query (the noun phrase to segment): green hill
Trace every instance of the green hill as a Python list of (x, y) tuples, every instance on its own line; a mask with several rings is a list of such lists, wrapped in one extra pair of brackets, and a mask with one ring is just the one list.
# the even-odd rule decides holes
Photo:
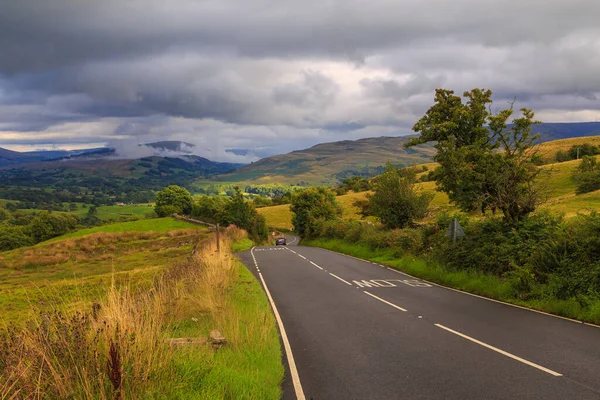
[(410, 165), (426, 163), (431, 161), (435, 152), (432, 144), (426, 144), (407, 149), (403, 146), (411, 137), (382, 137), (343, 141), (319, 144), (308, 149), (292, 152), (287, 154), (268, 157), (246, 166), (229, 174), (219, 176), (216, 180), (223, 182), (250, 182), (258, 184), (280, 183), (293, 184), (317, 184), (334, 185), (346, 177), (357, 175), (370, 177), (381, 173), (387, 162), (391, 162), (395, 164)]

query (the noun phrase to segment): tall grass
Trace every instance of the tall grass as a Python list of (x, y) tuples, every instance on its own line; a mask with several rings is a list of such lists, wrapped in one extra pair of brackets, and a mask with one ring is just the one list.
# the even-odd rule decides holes
[[(264, 297), (255, 280), (243, 283), (254, 284), (252, 299), (239, 300), (240, 263), (231, 253), (232, 238), (239, 240), (244, 239), (244, 233), (235, 228), (224, 231), (219, 252), (213, 237), (200, 243), (188, 260), (173, 265), (156, 277), (151, 288), (144, 291), (133, 289), (129, 285), (120, 287), (113, 282), (103, 299), (87, 310), (66, 314), (60, 311), (58, 305), (54, 311), (42, 313), (23, 328), (6, 328), (0, 334), (0, 398), (5, 399), (126, 399), (167, 398), (237, 398), (239, 393), (248, 398), (276, 398), (280, 395), (279, 384), (283, 374), (276, 328), (265, 299), (256, 301), (256, 296)], [(184, 333), (205, 336), (208, 328), (222, 328), (230, 345), (218, 351), (209, 346), (181, 349), (170, 344), (169, 338)], [(255, 352), (262, 347), (267, 355), (266, 377), (256, 373), (255, 366), (265, 361)], [(231, 369), (239, 372), (226, 378), (222, 375)], [(252, 315), (252, 321), (245, 320), (245, 315)]]

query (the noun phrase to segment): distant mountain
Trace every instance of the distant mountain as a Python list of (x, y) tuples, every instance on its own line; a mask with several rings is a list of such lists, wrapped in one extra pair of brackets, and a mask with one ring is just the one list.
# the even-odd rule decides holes
[(106, 152), (107, 148), (92, 148), (90, 149), (66, 150), (43, 150), (27, 152), (21, 153), (24, 154), (34, 156), (38, 156), (42, 158), (42, 160), (55, 160), (70, 157), (81, 156), (87, 154), (94, 154)]
[(65, 194), (64, 201), (83, 195), (94, 199), (101, 204), (108, 204), (115, 198), (125, 201), (144, 202), (153, 199), (153, 193), (169, 185), (179, 185), (193, 190), (192, 184), (198, 179), (206, 179), (215, 175), (228, 173), (243, 165), (238, 164), (214, 162), (197, 156), (163, 157), (155, 156), (132, 160), (111, 158), (99, 158), (93, 159), (75, 157), (50, 161), (39, 161), (0, 167), (0, 198), (18, 200), (23, 200), (34, 197), (39, 201), (40, 196), (31, 194), (33, 189), (42, 190), (50, 189)]
[(19, 164), (23, 163), (40, 161), (43, 159), (36, 155), (29, 155), (26, 153), (17, 152), (2, 148), (0, 148), (0, 167)]
[[(319, 144), (308, 149), (293, 152), (286, 154), (267, 157), (237, 170), (232, 174), (216, 177), (217, 180), (232, 182), (275, 183), (286, 183), (291, 184), (300, 183), (332, 185), (351, 175), (373, 176), (381, 172), (387, 162), (404, 165), (410, 165), (431, 162), (435, 153), (432, 143), (405, 149), (404, 144), (410, 139), (410, 135), (400, 137), (380, 137)], [(534, 131), (541, 133), (540, 141), (544, 142), (568, 138), (600, 135), (600, 122), (587, 122), (583, 123), (545, 123), (534, 127)], [(229, 151), (236, 154), (244, 154), (245, 149), (233, 149)]]
[(168, 151), (186, 153), (191, 154), (193, 149), (196, 145), (185, 142), (179, 141), (161, 141), (157, 142), (149, 143), (143, 145), (159, 150), (164, 150)]
[(540, 140), (544, 142), (561, 139), (565, 139), (577, 137), (594, 136), (600, 135), (600, 122), (580, 122), (578, 123), (544, 123), (534, 127), (534, 131), (541, 134)]
[(411, 137), (382, 137), (343, 141), (319, 144), (308, 149), (265, 158), (237, 170), (231, 174), (220, 176), (216, 180), (233, 182), (240, 181), (251, 181), (255, 183), (321, 184), (332, 185), (349, 176), (360, 175), (368, 177), (376, 175), (382, 172), (387, 162), (404, 165), (411, 165), (431, 162), (435, 151), (432, 144), (426, 144), (407, 149), (403, 146)]
[(115, 150), (110, 148), (99, 148), (72, 150), (44, 150), (28, 152), (18, 152), (0, 148), (0, 167), (45, 161), (53, 161), (69, 159), (97, 158), (101, 156), (114, 155)]

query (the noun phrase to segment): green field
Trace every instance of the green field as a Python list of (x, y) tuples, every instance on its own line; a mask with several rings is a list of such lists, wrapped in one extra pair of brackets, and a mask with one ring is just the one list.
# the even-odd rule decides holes
[[(143, 217), (148, 213), (153, 212), (153, 205), (151, 202), (146, 204), (141, 204), (118, 206), (119, 205), (107, 206), (99, 206), (96, 208), (97, 212), (96, 216), (102, 220), (117, 220), (121, 217), (128, 216), (134, 216)], [(81, 203), (77, 203), (78, 208), (74, 210), (66, 212), (62, 211), (52, 211), (59, 213), (67, 213), (82, 218), (86, 216), (89, 210), (89, 205), (84, 208)], [(19, 209), (18, 212), (33, 213), (38, 213), (45, 210), (39, 209)], [(5, 203), (9, 201), (5, 200), (0, 200), (0, 206), (3, 202)], [(68, 207), (68, 202), (63, 204)]]
[[(156, 219), (151, 219), (118, 223), (103, 225), (98, 227), (83, 229), (52, 239), (49, 242), (72, 238), (80, 237), (95, 233), (104, 232), (108, 233), (127, 232), (163, 232), (173, 230), (191, 228), (197, 227), (198, 226), (187, 222), (170, 218), (154, 218)], [(43, 242), (43, 243), (37, 245), (39, 246), (48, 242)]]
[(3, 322), (23, 321), (25, 314), (31, 312), (33, 305), (51, 308), (57, 305), (69, 307), (80, 306), (82, 301), (96, 297), (109, 286), (112, 279), (137, 286), (150, 283), (154, 275), (172, 262), (187, 255), (197, 241), (209, 232), (195, 225), (169, 219), (156, 219), (108, 225), (74, 232), (31, 247), (0, 253), (0, 315)]

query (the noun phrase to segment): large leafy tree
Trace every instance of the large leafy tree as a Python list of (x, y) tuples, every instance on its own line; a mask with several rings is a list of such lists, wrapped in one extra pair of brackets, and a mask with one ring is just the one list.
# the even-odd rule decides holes
[(176, 185), (171, 185), (160, 191), (156, 196), (155, 211), (160, 217), (163, 217), (174, 213), (188, 215), (192, 212), (193, 200), (187, 189), (181, 187)]
[(335, 195), (330, 189), (323, 187), (312, 187), (304, 190), (293, 192), (291, 200), (291, 210), (293, 214), (292, 221), (296, 232), (302, 237), (307, 238), (315, 235), (319, 222), (326, 220), (331, 220), (339, 218), (342, 212), (341, 208), (336, 201)]
[(480, 209), (483, 213), (488, 209), (501, 211), (506, 221), (514, 223), (533, 211), (541, 201), (541, 193), (537, 180), (542, 170), (535, 165), (536, 154), (532, 147), (538, 136), (532, 134), (532, 125), (540, 123), (534, 119), (534, 113), (529, 109), (523, 108), (519, 117), (514, 119), (509, 127), (509, 121), (514, 112), (512, 103), (509, 108), (495, 113), (491, 112), (492, 94), (491, 90), (477, 89), (463, 93), (465, 101), (451, 90), (437, 89), (434, 104), (414, 126), (413, 130), (421, 135), (407, 144), (407, 147), (431, 141), (436, 141), (437, 152), (435, 160), (441, 164), (434, 174), (439, 189), (447, 193), (452, 201), (465, 211)]
[(377, 217), (383, 224), (389, 228), (402, 228), (410, 224), (416, 219), (420, 219), (426, 216), (428, 206), (433, 198), (433, 193), (420, 193), (415, 189), (414, 185), (416, 181), (416, 171), (412, 168), (398, 168), (389, 164), (385, 172), (374, 180), (374, 194), (368, 195), (369, 207), (369, 213)]
[(257, 212), (250, 202), (246, 201), (240, 188), (236, 186), (233, 188), (234, 192), (229, 201), (226, 202), (223, 209), (223, 213), (221, 217), (221, 222), (225, 225), (235, 224), (248, 232), (249, 236), (256, 242), (261, 242), (267, 239), (269, 233), (265, 218)]

